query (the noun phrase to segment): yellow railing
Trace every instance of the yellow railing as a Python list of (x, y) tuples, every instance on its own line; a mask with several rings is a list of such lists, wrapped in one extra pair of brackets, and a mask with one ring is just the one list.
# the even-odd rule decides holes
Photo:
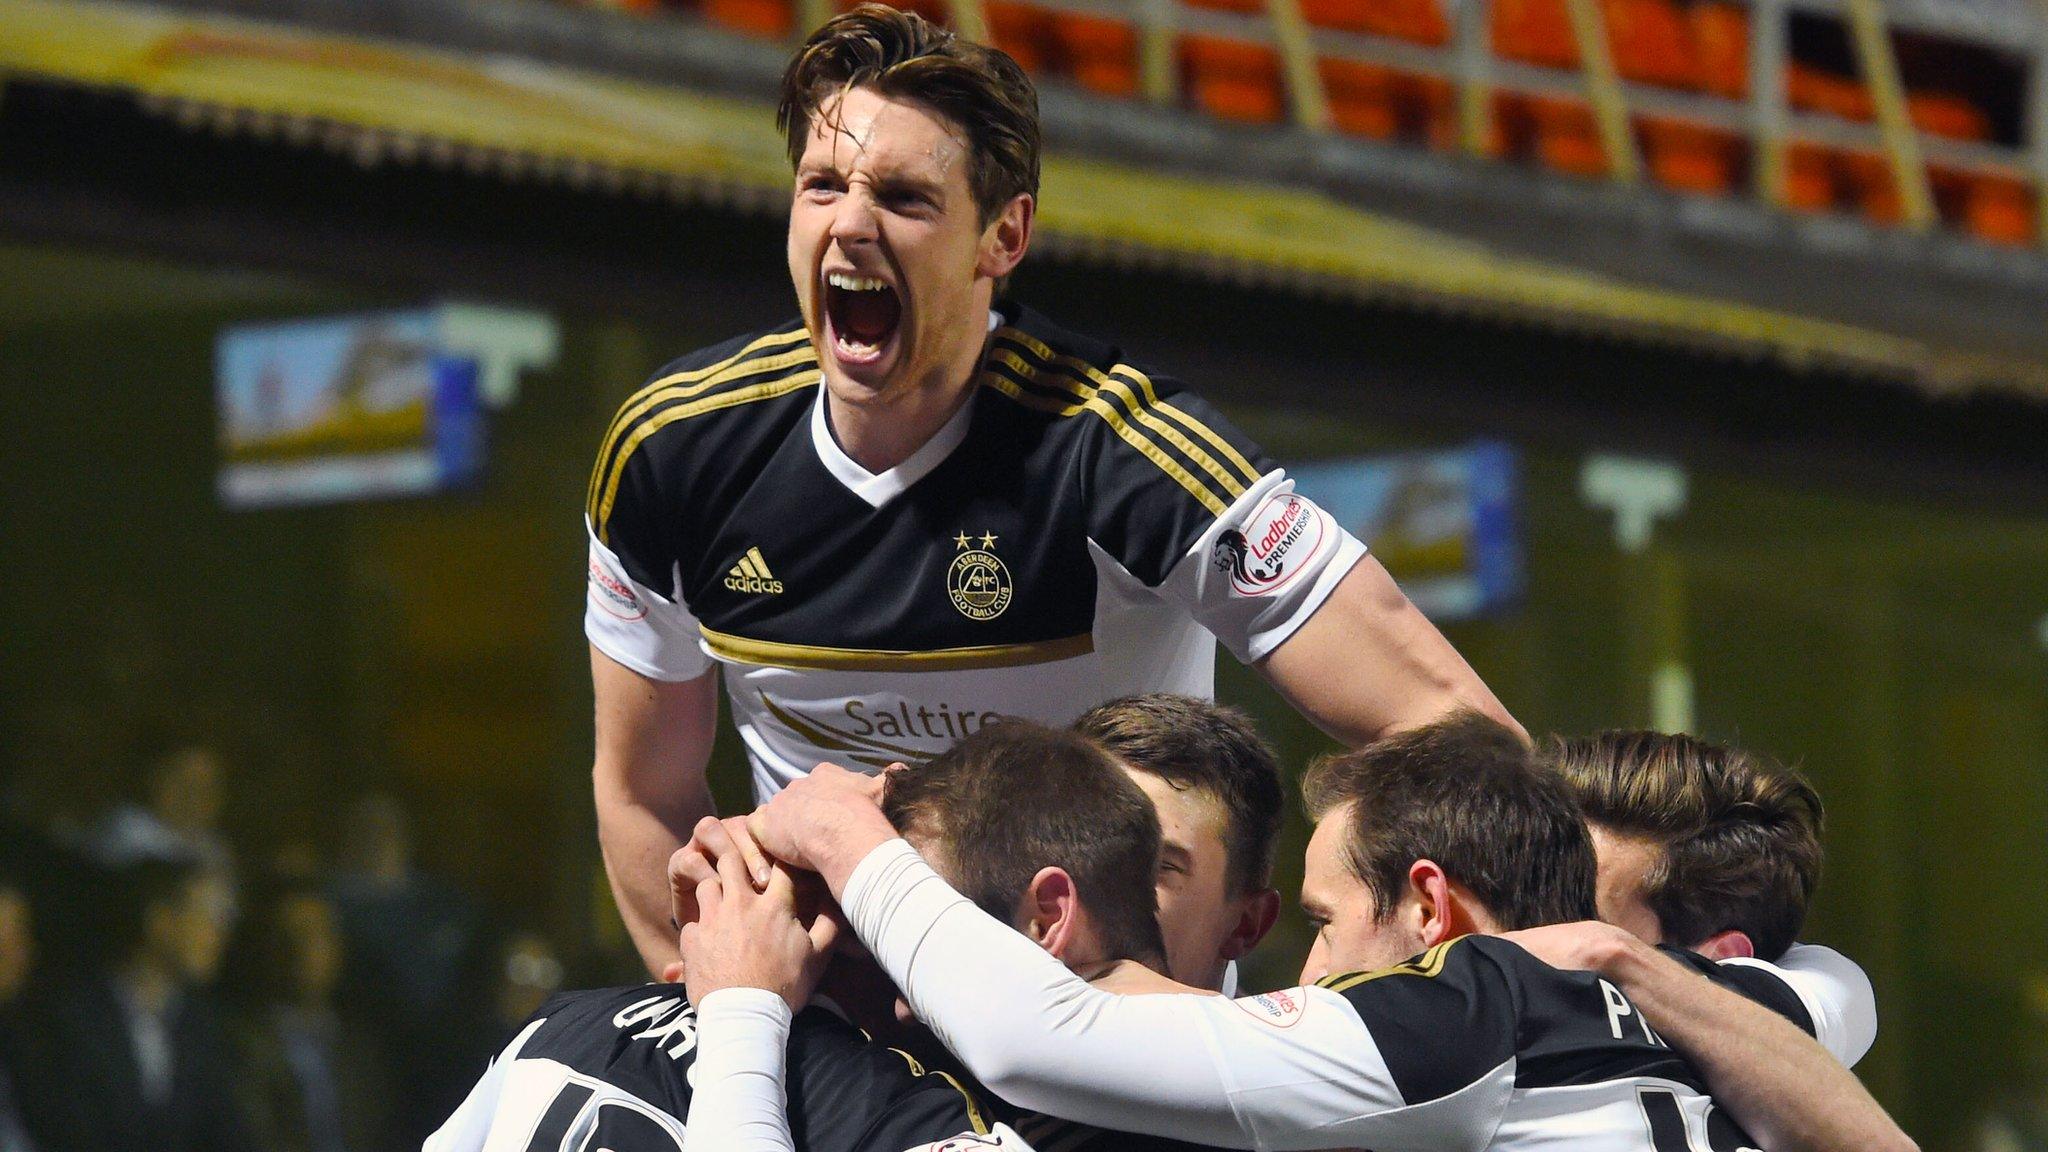
[[(1301, 0), (1265, 0), (1262, 13), (1187, 6), (1180, 0), (1038, 0), (1042, 10), (1127, 20), (1136, 32), (1138, 88), (1148, 102), (1171, 105), (1180, 97), (1177, 46), (1184, 32), (1220, 35), (1269, 45), (1277, 54), (1291, 123), (1318, 134), (1335, 130), (1319, 63), (1326, 59), (1359, 62), (1446, 81), (1454, 93), (1458, 147), (1473, 156), (1487, 152), (1495, 92), (1585, 101), (1591, 110), (1610, 180), (1638, 184), (1645, 170), (1634, 119), (1645, 114), (1687, 121), (1740, 137), (1751, 148), (1751, 194), (1768, 204), (1786, 204), (1788, 148), (1794, 142), (1881, 152), (1897, 188), (1904, 225), (1926, 231), (1939, 223), (1928, 174), (1929, 161), (1957, 169), (2021, 177), (2032, 182), (2039, 217), (2038, 242), (2048, 248), (2048, 0), (2041, 0), (2041, 32), (2032, 48), (2030, 93), (2021, 148), (1932, 136), (1913, 125), (1883, 0), (1745, 0), (1749, 18), (1747, 101), (1653, 85), (1623, 77), (1610, 42), (1602, 0), (1563, 0), (1580, 62), (1577, 71), (1523, 63), (1497, 55), (1490, 41), (1489, 0), (1444, 0), (1453, 35), (1443, 47), (1313, 26), (1304, 16)], [(1874, 122), (1860, 122), (1792, 109), (1787, 98), (1788, 21), (1793, 9), (1825, 12), (1843, 17), (1875, 112)], [(985, 0), (944, 0), (956, 27), (980, 39), (988, 30)], [(830, 0), (796, 0), (801, 28), (813, 27), (830, 9)]]

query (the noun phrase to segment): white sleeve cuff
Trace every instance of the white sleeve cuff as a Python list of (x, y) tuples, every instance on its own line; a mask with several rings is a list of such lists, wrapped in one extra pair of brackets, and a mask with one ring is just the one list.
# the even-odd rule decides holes
[(685, 1127), (690, 1145), (736, 1152), (793, 1152), (794, 1144), (787, 1121), (784, 1076), (792, 1012), (780, 996), (766, 989), (735, 987), (712, 992), (697, 1007), (697, 1056), (689, 1075), (693, 1095)]
[(1733, 959), (1722, 962), (1763, 967), (1778, 976), (1798, 995), (1814, 1024), (1816, 1039), (1846, 1067), (1854, 1067), (1873, 1046), (1878, 1031), (1874, 987), (1858, 964), (1834, 949), (1819, 945), (1795, 944), (1773, 963), (1747, 959)]
[(696, 679), (710, 669), (713, 660), (702, 650), (700, 625), (680, 596), (670, 598), (635, 581), (617, 555), (590, 533), (587, 521), (588, 567), (584, 632), (590, 643), (619, 664), (656, 680), (674, 682)]

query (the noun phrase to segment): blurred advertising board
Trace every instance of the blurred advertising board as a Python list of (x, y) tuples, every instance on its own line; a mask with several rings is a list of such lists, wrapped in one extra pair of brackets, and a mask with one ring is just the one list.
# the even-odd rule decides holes
[(553, 364), (559, 345), (558, 325), (546, 314), (453, 301), (423, 308), (230, 326), (216, 339), (216, 385), (222, 467), (216, 484), (224, 504), (245, 508), (425, 494), (462, 487), (480, 478), (485, 462), (486, 409), (506, 406), (516, 398), (520, 372)]
[(1300, 493), (1317, 503), (1369, 546), (1424, 614), (1438, 621), (1470, 619), (1494, 614), (1519, 602), (1524, 582), (1516, 456), (1510, 444), (1482, 440), (1459, 448), (1379, 455), (1320, 462), (1289, 470)]

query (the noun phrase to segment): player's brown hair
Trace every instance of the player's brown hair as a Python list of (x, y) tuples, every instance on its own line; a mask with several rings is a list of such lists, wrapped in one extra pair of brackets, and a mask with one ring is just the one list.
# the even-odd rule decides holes
[(1748, 935), (1759, 957), (1776, 958), (1796, 940), (1821, 873), (1824, 811), (1818, 792), (1795, 771), (1758, 754), (1686, 735), (1637, 730), (1609, 730), (1587, 737), (1546, 740), (1542, 755), (1566, 783), (1590, 821), (1624, 835), (1649, 839), (1661, 847), (1661, 858), (1645, 879), (1645, 897), (1668, 942), (1694, 946), (1723, 931), (1738, 930)]
[(886, 97), (916, 100), (945, 117), (966, 137), (969, 145), (968, 179), (984, 228), (1017, 194), (1037, 194), (1040, 171), (1040, 127), (1036, 88), (1014, 59), (1001, 50), (968, 41), (918, 15), (877, 3), (864, 3), (822, 24), (800, 47), (785, 69), (776, 124), (785, 133), (792, 166), (800, 162), (815, 117), (828, 101), (847, 90), (864, 86)]
[(927, 763), (889, 774), (882, 808), (892, 824), (913, 840), (954, 887), (999, 921), (1014, 923), (1020, 900), (1041, 868), (1060, 867), (1072, 877), (1113, 958), (1156, 964), (1164, 959), (1155, 892), (1161, 834), (1154, 805), (1106, 752), (1082, 735), (1008, 717), (986, 725)]
[(1596, 856), (1581, 813), (1560, 780), (1540, 767), (1520, 737), (1492, 720), (1466, 709), (1436, 722), (1312, 764), (1302, 783), (1310, 818), (1318, 821), (1348, 803), (1347, 864), (1374, 897), (1381, 919), (1392, 914), (1414, 861), (1429, 858), (1480, 901), (1505, 931), (1595, 917)]
[(1215, 799), (1225, 811), (1228, 894), (1236, 898), (1269, 886), (1276, 842), (1282, 823), (1283, 791), (1277, 758), (1243, 711), (1210, 701), (1169, 692), (1120, 697), (1089, 710), (1072, 726), (1132, 768), (1160, 778), (1179, 791), (1195, 791)]

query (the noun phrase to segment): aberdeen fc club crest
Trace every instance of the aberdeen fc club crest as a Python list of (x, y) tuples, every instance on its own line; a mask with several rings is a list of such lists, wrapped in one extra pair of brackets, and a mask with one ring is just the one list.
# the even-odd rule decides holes
[(1013, 593), (1013, 581), (1006, 567), (993, 551), (999, 537), (987, 532), (973, 537), (963, 532), (954, 537), (957, 553), (947, 574), (947, 588), (952, 605), (970, 620), (989, 621), (1002, 614), (1010, 604)]

